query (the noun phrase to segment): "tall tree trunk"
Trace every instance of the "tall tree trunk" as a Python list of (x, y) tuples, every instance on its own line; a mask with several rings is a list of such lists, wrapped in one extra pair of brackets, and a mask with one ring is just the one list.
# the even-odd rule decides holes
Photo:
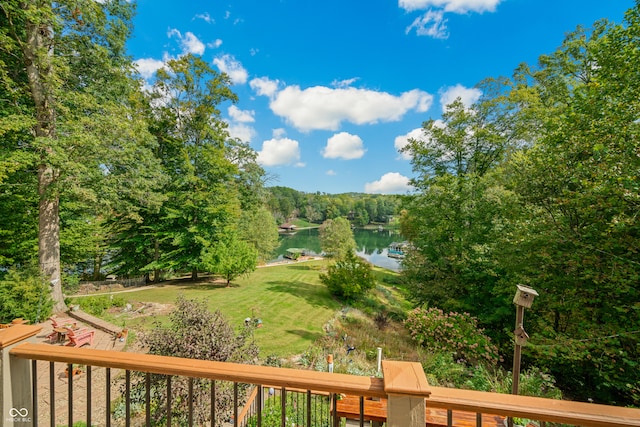
[[(51, 85), (53, 42), (53, 35), (52, 28), (45, 22), (36, 22), (28, 21), (26, 25), (26, 40), (22, 47), (29, 84), (36, 111), (37, 121), (34, 131), (37, 138), (53, 140), (56, 134), (55, 113)], [(66, 310), (62, 290), (60, 261), (59, 218), (59, 196), (53, 185), (57, 178), (57, 172), (48, 162), (47, 158), (51, 150), (46, 144), (41, 154), (41, 163), (38, 168), (39, 218), (38, 243), (39, 266), (42, 274), (51, 284), (55, 312)], [(25, 2), (22, 7), (29, 9), (36, 7), (30, 2)]]
[(52, 179), (46, 176), (52, 174), (51, 168), (41, 165), (39, 168), (39, 193), (40, 197), (39, 206), (39, 215), (38, 248), (40, 270), (44, 277), (48, 279), (52, 287), (51, 289), (55, 312), (65, 311), (67, 309), (62, 292), (60, 260), (59, 219), (59, 198), (57, 195), (53, 196), (48, 195), (48, 189), (52, 183)]
[[(156, 266), (159, 259), (159, 252), (160, 254), (159, 247), (159, 241), (157, 237), (154, 240), (154, 258), (155, 264)], [(154, 282), (157, 283), (160, 281), (160, 269), (156, 267), (154, 269)]]

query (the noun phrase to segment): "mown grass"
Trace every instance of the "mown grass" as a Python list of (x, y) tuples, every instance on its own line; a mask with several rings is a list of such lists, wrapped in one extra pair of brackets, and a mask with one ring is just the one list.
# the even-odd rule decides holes
[[(293, 264), (260, 268), (246, 277), (237, 278), (229, 288), (223, 283), (204, 280), (194, 283), (187, 280), (175, 281), (145, 290), (118, 294), (129, 303), (150, 302), (166, 304), (173, 304), (180, 293), (190, 299), (205, 299), (211, 311), (220, 310), (230, 323), (239, 327), (247, 317), (261, 318), (263, 326), (255, 330), (255, 338), (262, 356), (274, 355), (280, 357), (286, 357), (304, 352), (313, 342), (323, 336), (323, 327), (341, 306), (329, 293), (318, 277), (320, 271), (326, 267), (326, 261), (312, 261)], [(169, 317), (165, 314), (127, 319), (123, 317), (112, 320), (119, 325), (126, 325), (129, 329), (138, 330), (153, 327), (154, 322), (167, 323)], [(82, 304), (82, 299), (77, 299), (78, 303)]]

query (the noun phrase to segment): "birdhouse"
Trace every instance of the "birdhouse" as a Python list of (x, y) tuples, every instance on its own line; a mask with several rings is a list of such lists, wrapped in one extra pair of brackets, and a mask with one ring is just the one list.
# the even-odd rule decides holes
[(522, 326), (519, 326), (514, 332), (516, 344), (521, 346), (525, 346), (529, 337)]
[(539, 295), (536, 291), (530, 288), (526, 287), (522, 285), (517, 285), (517, 290), (513, 302), (516, 305), (521, 306), (529, 309), (532, 305), (534, 298)]

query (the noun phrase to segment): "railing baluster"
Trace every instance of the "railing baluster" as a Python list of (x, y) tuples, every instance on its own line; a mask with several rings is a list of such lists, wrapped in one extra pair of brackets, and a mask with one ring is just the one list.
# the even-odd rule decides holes
[(331, 406), (333, 414), (332, 413), (333, 419), (333, 426), (335, 427), (339, 427), (339, 418), (337, 414), (337, 394), (332, 392), (331, 397)]
[(359, 425), (360, 427), (364, 427), (364, 396), (360, 396), (359, 401)]
[(306, 403), (306, 425), (307, 427), (311, 427), (311, 407), (312, 399), (311, 390), (307, 390), (306, 394), (307, 398)]
[(238, 383), (234, 381), (233, 390), (233, 423), (234, 427), (238, 427)]
[(68, 379), (68, 425), (73, 427), (73, 369), (73, 364), (69, 362), (68, 367), (68, 373), (67, 371)]
[(447, 427), (453, 427), (453, 411), (450, 409), (448, 409), (447, 412)]
[(130, 403), (131, 401), (130, 396), (131, 392), (130, 383), (130, 370), (126, 370), (125, 373), (125, 415), (126, 419), (125, 421), (126, 427), (130, 427), (130, 422), (131, 414), (130, 407), (131, 407)]
[(38, 425), (38, 398), (37, 375), (37, 362), (34, 358), (32, 361), (32, 413), (31, 415), (34, 427)]
[(145, 379), (145, 387), (146, 391), (145, 400), (145, 412), (146, 426), (151, 427), (151, 374), (146, 372)]
[(286, 427), (286, 397), (287, 393), (285, 387), (281, 387), (281, 427)]
[(476, 426), (478, 427), (482, 427), (482, 413), (476, 413)]
[(49, 385), (50, 391), (49, 395), (50, 409), (50, 426), (55, 427), (55, 393), (54, 370), (54, 362), (49, 362)]
[(262, 427), (262, 409), (263, 405), (264, 391), (262, 385), (258, 385), (257, 402), (257, 427)]
[(172, 409), (171, 392), (171, 376), (167, 374), (167, 404), (166, 408), (167, 414), (167, 427), (171, 427), (171, 413)]
[(211, 380), (211, 405), (210, 409), (211, 427), (215, 426), (216, 404), (216, 385), (215, 380)]
[(91, 365), (86, 365), (87, 383), (87, 390), (86, 394), (87, 404), (87, 421), (86, 419), (87, 426), (91, 426), (92, 410), (92, 395), (91, 391), (92, 385), (92, 374)]
[(193, 378), (189, 376), (188, 381), (188, 426), (191, 427), (193, 426)]
[(105, 392), (106, 396), (106, 426), (109, 427), (111, 426), (111, 415), (110, 410), (111, 410), (110, 406), (111, 398), (111, 368), (106, 368), (105, 376), (106, 388)]

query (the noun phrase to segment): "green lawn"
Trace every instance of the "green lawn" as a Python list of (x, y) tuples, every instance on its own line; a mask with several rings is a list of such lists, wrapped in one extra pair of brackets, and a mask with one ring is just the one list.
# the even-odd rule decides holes
[[(334, 315), (341, 305), (331, 297), (325, 286), (321, 284), (318, 278), (319, 270), (325, 266), (325, 261), (309, 262), (260, 268), (247, 277), (236, 279), (230, 287), (215, 283), (190, 284), (186, 282), (164, 285), (152, 289), (118, 294), (129, 302), (144, 302), (173, 303), (177, 295), (182, 294), (187, 298), (207, 299), (210, 310), (219, 309), (232, 324), (240, 326), (247, 317), (255, 316), (263, 321), (263, 327), (256, 329), (255, 336), (262, 357), (269, 355), (288, 356), (304, 352), (313, 342), (324, 334), (323, 325)], [(163, 315), (127, 320), (127, 326), (132, 329), (150, 327), (154, 320), (164, 321)]]

